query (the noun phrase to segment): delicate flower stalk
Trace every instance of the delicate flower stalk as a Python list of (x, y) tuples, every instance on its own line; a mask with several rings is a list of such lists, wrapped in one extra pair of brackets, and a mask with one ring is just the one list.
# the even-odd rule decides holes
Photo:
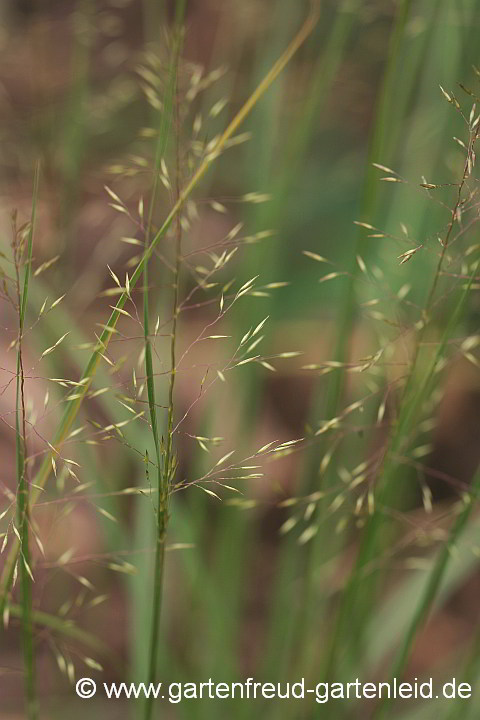
[[(449, 245), (466, 183), (471, 174), (476, 143), (480, 134), (479, 122), (470, 128), (470, 135), (462, 177), (459, 183), (456, 197), (442, 244), (442, 248), (422, 314), (422, 323), (416, 337), (414, 353), (400, 402), (398, 418), (393, 427), (376, 474), (379, 479), (375, 491), (375, 508), (369, 517), (362, 538), (359, 551), (340, 606), (327, 661), (327, 676), (331, 678), (334, 671), (339, 641), (347, 620), (354, 608), (362, 618), (360, 629), (365, 626), (366, 613), (371, 606), (375, 583), (372, 575), (367, 584), (364, 576), (365, 566), (377, 553), (380, 529), (383, 525), (381, 508), (388, 507), (389, 500), (396, 491), (391, 480), (397, 468), (396, 458), (402, 449), (423, 404), (432, 390), (432, 381), (453, 330), (457, 325), (471, 288), (477, 274), (479, 263), (475, 263), (469, 279), (452, 311), (433, 358), (426, 371), (415, 387), (420, 351), (442, 270), (447, 249)], [(364, 583), (360, 597), (360, 582)]]
[[(176, 246), (176, 255), (174, 276), (173, 321), (170, 345), (170, 359), (171, 363), (168, 398), (168, 411), (166, 448), (160, 440), (157, 416), (153, 365), (149, 326), (149, 308), (148, 265), (144, 269), (144, 313), (143, 318), (145, 346), (146, 379), (151, 425), (155, 449), (157, 472), (157, 498), (152, 612), (148, 666), (148, 683), (156, 683), (159, 648), (159, 641), (165, 560), (165, 549), (168, 520), (168, 513), (170, 486), (174, 471), (172, 462), (175, 365), (176, 334), (178, 307), (178, 284), (180, 263), (181, 241), (180, 212), (175, 218)], [(178, 68), (182, 43), (183, 21), (185, 12), (186, 0), (180, 0), (177, 5), (175, 36), (169, 71), (167, 90), (163, 109), (155, 162), (155, 177), (150, 202), (148, 222), (145, 238), (145, 247), (148, 252), (153, 216), (157, 198), (160, 170), (167, 145), (172, 112), (175, 116), (176, 178), (176, 203), (180, 196), (179, 173), (179, 159), (178, 76)], [(153, 708), (153, 698), (147, 697), (145, 704), (145, 720), (151, 719)]]
[[(29, 544), (30, 502), (26, 463), (27, 459), (27, 443), (25, 397), (25, 379), (23, 357), (23, 338), (28, 297), (28, 290), (31, 271), (32, 253), (39, 179), (39, 165), (37, 165), (34, 178), (31, 220), (27, 235), (27, 245), (25, 254), (24, 241), (14, 222), (13, 254), (16, 279), (17, 305), (19, 322), (17, 348), (16, 407), (16, 456), (17, 478), (17, 529), (20, 540), (20, 574), (23, 647), (25, 683), (26, 714), (29, 720), (35, 720), (38, 716), (35, 682), (35, 663), (32, 606), (32, 575)], [(20, 268), (22, 261), (25, 266), (23, 289), (21, 288)]]

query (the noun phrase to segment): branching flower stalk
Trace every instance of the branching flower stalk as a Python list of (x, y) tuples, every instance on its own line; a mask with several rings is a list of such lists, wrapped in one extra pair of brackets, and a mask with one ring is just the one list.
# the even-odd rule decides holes
[[(154, 376), (151, 343), (149, 333), (149, 307), (148, 266), (144, 270), (144, 327), (146, 376), (148, 399), (157, 466), (157, 503), (152, 615), (150, 638), (148, 677), (148, 683), (155, 683), (157, 672), (159, 627), (161, 615), (166, 540), (170, 487), (175, 469), (173, 455), (173, 427), (176, 335), (178, 308), (178, 284), (180, 264), (181, 240), (180, 212), (175, 216), (176, 254), (174, 277), (173, 317), (170, 346), (171, 366), (168, 396), (168, 411), (166, 447), (160, 442), (156, 409)], [(180, 199), (179, 134), (178, 66), (182, 42), (183, 22), (186, 0), (180, 0), (177, 5), (177, 11), (174, 44), (169, 71), (167, 90), (164, 104), (155, 160), (155, 175), (150, 204), (148, 222), (145, 239), (146, 252), (149, 246), (154, 211), (158, 192), (160, 169), (167, 145), (173, 105), (175, 114), (176, 176), (176, 203)], [(145, 704), (145, 719), (151, 718), (153, 707), (152, 698), (148, 697)]]
[(462, 179), (458, 185), (458, 190), (455, 203), (451, 211), (450, 219), (441, 246), (442, 246), (433, 280), (423, 309), (421, 325), (416, 338), (413, 358), (403, 394), (402, 404), (407, 398), (415, 375), (420, 352), (439, 281), (455, 223), (462, 201), (463, 192), (466, 184), (470, 176), (474, 165), (475, 151), (475, 146), (480, 134), (480, 124), (478, 121), (470, 127), (469, 139), (463, 171)]
[[(81, 383), (76, 390), (75, 397), (68, 401), (67, 406), (50, 448), (36, 475), (31, 493), (31, 503), (35, 502), (50, 476), (52, 457), (58, 452), (69, 433), (91, 385), (100, 362), (105, 353), (124, 306), (143, 274), (144, 270), (158, 245), (167, 232), (186, 201), (208, 171), (215, 160), (224, 149), (228, 141), (235, 133), (262, 97), (267, 91), (311, 33), (317, 23), (319, 12), (318, 2), (314, 1), (307, 19), (289, 45), (262, 80), (240, 109), (220, 136), (216, 145), (206, 156), (181, 192), (176, 202), (144, 253), (117, 302), (100, 336), (81, 378)], [(3, 613), (13, 579), (14, 571), (20, 547), (19, 539), (15, 539), (12, 544), (0, 578), (0, 614)]]
[[(33, 238), (35, 223), (39, 176), (39, 168), (37, 164), (34, 179), (32, 211), (30, 225), (26, 234), (27, 245), (25, 250), (25, 232), (16, 228), (16, 212), (13, 216), (13, 256), (14, 260), (19, 327), (18, 331), (16, 381), (16, 456), (17, 478), (17, 535), (20, 545), (21, 618), (22, 622), (26, 709), (29, 720), (35, 720), (38, 716), (35, 685), (35, 665), (32, 608), (32, 576), (29, 544), (30, 500), (26, 466), (27, 456), (26, 414), (25, 403), (25, 378), (23, 358), (23, 338), (32, 258)], [(23, 289), (21, 288), (20, 268), (23, 261), (25, 267)]]
[(347, 619), (355, 606), (357, 612), (362, 613), (362, 626), (366, 625), (364, 615), (371, 606), (372, 578), (366, 591), (359, 598), (359, 584), (364, 578), (365, 565), (376, 551), (379, 532), (382, 524), (380, 507), (385, 507), (392, 492), (392, 476), (396, 469), (395, 459), (407, 437), (422, 405), (432, 388), (432, 382), (450, 335), (459, 319), (478, 268), (478, 261), (474, 266), (469, 280), (451, 314), (434, 356), (418, 386), (414, 388), (413, 384), (417, 374), (417, 368), (422, 344), (455, 222), (462, 200), (463, 191), (474, 166), (475, 154), (475, 146), (480, 134), (480, 121), (470, 119), (469, 140), (462, 178), (458, 185), (456, 200), (451, 210), (451, 215), (442, 243), (442, 248), (429, 292), (423, 308), (421, 325), (417, 334), (414, 353), (400, 405), (398, 418), (392, 429), (381, 464), (377, 472), (379, 479), (375, 493), (375, 508), (368, 521), (354, 567), (349, 579), (340, 608), (328, 658), (326, 674), (330, 678), (334, 672), (336, 651)]
[[(155, 682), (158, 652), (158, 640), (161, 611), (166, 538), (169, 515), (169, 502), (172, 485), (176, 469), (176, 461), (173, 444), (174, 426), (174, 395), (176, 372), (176, 351), (180, 265), (181, 261), (181, 245), (182, 231), (179, 213), (175, 221), (175, 266), (173, 280), (174, 293), (173, 298), (173, 311), (172, 328), (170, 344), (170, 363), (171, 367), (168, 394), (168, 416), (167, 421), (166, 444), (163, 452), (161, 472), (159, 476), (157, 518), (157, 530), (155, 560), (154, 596), (148, 682)], [(179, 142), (178, 95), (175, 104), (176, 126), (176, 193), (178, 198), (180, 191), (179, 172)], [(153, 704), (149, 698), (147, 701), (146, 720), (151, 717)]]

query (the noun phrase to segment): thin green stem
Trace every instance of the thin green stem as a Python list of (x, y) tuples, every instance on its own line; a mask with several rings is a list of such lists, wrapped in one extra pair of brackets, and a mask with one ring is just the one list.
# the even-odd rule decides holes
[[(154, 596), (148, 682), (155, 682), (157, 665), (159, 628), (161, 613), (165, 556), (165, 547), (169, 516), (169, 501), (171, 485), (175, 472), (173, 445), (174, 396), (176, 370), (176, 351), (178, 304), (178, 292), (181, 255), (181, 232), (180, 215), (176, 217), (176, 254), (174, 276), (173, 314), (170, 347), (170, 361), (171, 365), (168, 395), (168, 411), (166, 444), (158, 488), (157, 529), (155, 563)], [(177, 198), (180, 192), (179, 179), (179, 144), (178, 101), (177, 97), (176, 104), (177, 147), (176, 154), (176, 165), (177, 177), (176, 186)], [(150, 719), (152, 703), (147, 700), (146, 720)]]
[[(146, 359), (146, 370), (148, 397), (157, 464), (157, 485), (158, 495), (156, 520), (157, 526), (155, 550), (152, 617), (150, 638), (148, 682), (154, 684), (157, 674), (159, 629), (161, 614), (165, 557), (165, 546), (168, 521), (168, 503), (172, 470), (173, 399), (174, 391), (175, 365), (176, 322), (178, 309), (178, 277), (180, 262), (180, 242), (178, 238), (174, 282), (173, 323), (171, 339), (171, 370), (169, 388), (167, 442), (165, 450), (161, 449), (157, 422), (152, 354), (149, 332), (147, 265), (144, 270), (144, 324)], [(167, 93), (164, 103), (161, 126), (156, 156), (154, 185), (150, 205), (145, 245), (148, 250), (154, 208), (157, 195), (160, 164), (166, 149), (173, 104), (175, 107), (176, 131), (176, 165), (177, 184), (176, 201), (180, 198), (179, 175), (179, 155), (178, 98), (177, 82), (179, 58), (181, 47), (182, 26), (185, 13), (186, 0), (179, 0), (177, 8), (174, 49), (171, 61)], [(153, 698), (148, 697), (145, 704), (145, 720), (151, 719), (153, 708)], [(181, 236), (179, 212), (176, 216), (176, 230), (177, 238)]]
[(38, 713), (35, 684), (35, 663), (32, 614), (32, 576), (29, 545), (29, 487), (26, 468), (27, 450), (25, 397), (25, 380), (23, 360), (23, 337), (31, 266), (39, 177), (39, 165), (37, 164), (34, 179), (31, 223), (28, 233), (23, 290), (20, 285), (20, 265), (23, 259), (23, 244), (15, 226), (13, 246), (16, 280), (19, 326), (17, 350), (16, 407), (16, 442), (17, 476), (17, 523), (20, 540), (20, 574), (24, 664), (26, 709), (29, 720), (36, 720)]

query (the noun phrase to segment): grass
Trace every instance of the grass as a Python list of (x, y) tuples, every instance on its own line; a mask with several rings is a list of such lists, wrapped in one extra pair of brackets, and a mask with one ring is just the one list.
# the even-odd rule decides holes
[(458, 185), (457, 194), (445, 235), (443, 239), (437, 265), (423, 311), (412, 361), (409, 369), (397, 420), (385, 452), (379, 472), (381, 482), (376, 492), (379, 498), (368, 522), (355, 567), (350, 579), (344, 602), (341, 606), (337, 628), (332, 645), (332, 655), (327, 672), (328, 677), (333, 671), (333, 654), (337, 645), (338, 636), (347, 618), (352, 615), (354, 603), (357, 607), (360, 599), (362, 617), (366, 617), (372, 600), (369, 590), (365, 600), (360, 593), (359, 585), (364, 568), (377, 553), (377, 539), (382, 516), (377, 507), (389, 507), (396, 472), (397, 458), (407, 440), (428, 396), (432, 391), (432, 383), (447, 343), (462, 314), (464, 305), (477, 271), (477, 264), (474, 265), (470, 280), (466, 285), (451, 313), (451, 317), (446, 327), (433, 358), (421, 380), (415, 381), (418, 360), (420, 351), (431, 314), (432, 307), (452, 233), (459, 205), (462, 200), (465, 183), (470, 175), (470, 155), (474, 148), (478, 132), (472, 128), (462, 177)]
[[(31, 568), (30, 543), (30, 497), (26, 461), (28, 457), (25, 400), (25, 378), (23, 356), (23, 339), (32, 261), (33, 246), (39, 179), (39, 166), (37, 165), (34, 179), (31, 224), (22, 230), (17, 228), (15, 214), (13, 218), (13, 250), (17, 296), (16, 307), (18, 314), (17, 366), (16, 389), (16, 455), (17, 477), (17, 523), (16, 534), (19, 539), (20, 553), (21, 600), (23, 639), (23, 651), (25, 671), (25, 692), (28, 717), (34, 720), (38, 715), (35, 688), (35, 659), (32, 608), (32, 584), (33, 578)], [(22, 288), (20, 278), (20, 269), (23, 263), (25, 268)]]
[[(469, 450), (455, 450), (456, 431), (447, 436), (447, 461), (458, 459), (458, 471), (434, 465), (443, 415), (475, 391), (478, 375), (476, 303), (478, 266), (475, 158), (477, 85), (473, 34), (479, 8), (473, 0), (410, 3), (406, 0), (380, 8), (353, 2), (316, 4), (293, 41), (288, 41), (305, 8), (276, 0), (269, 21), (258, 3), (222, 10), (220, 18), (179, 1), (168, 34), (154, 31), (172, 16), (157, 3), (141, 0), (144, 46), (136, 79), (117, 70), (122, 99), (101, 88), (96, 61), (103, 56), (94, 29), (108, 28), (109, 58), (121, 55), (117, 5), (103, 15), (90, 1), (77, 3), (71, 89), (59, 104), (62, 129), (56, 157), (48, 143), (38, 153), (48, 156), (41, 185), (36, 170), (30, 224), (17, 233), (3, 295), (17, 288), (18, 324), (15, 377), (16, 499), (5, 492), (0, 603), (7, 639), (22, 631), (25, 716), (55, 715), (53, 697), (41, 685), (50, 656), (68, 682), (89, 674), (102, 682), (100, 659), (109, 676), (146, 682), (256, 679), (277, 682), (407, 678), (428, 654), (419, 672), (441, 680), (451, 674), (473, 682), (478, 664), (478, 638), (444, 647), (438, 658), (425, 651), (425, 632), (434, 632), (454, 593), (464, 594), (476, 567), (478, 474), (461, 470)], [(273, 701), (184, 702), (161, 710), (179, 718), (245, 717), (253, 710), (272, 717), (416, 717), (418, 705)], [(77, 273), (71, 240), (84, 222), (95, 232), (94, 214), (82, 216), (86, 196), (96, 201), (104, 178), (96, 156), (103, 143), (110, 172), (102, 207), (110, 202), (109, 228), (82, 271)], [(56, 220), (66, 244), (60, 259), (43, 269), (46, 221), (57, 163), (62, 178)], [(206, 74), (192, 58), (205, 52), (198, 37), (239, 66)], [(119, 704), (119, 716), (152, 717), (159, 711), (152, 700)], [(478, 708), (475, 699), (435, 707), (436, 713), (452, 720)], [(139, 136), (116, 116), (114, 98), (125, 106)], [(465, 439), (476, 430), (474, 419), (456, 419)], [(450, 485), (451, 499), (435, 500), (436, 481)], [(113, 634), (108, 627), (117, 612), (129, 628)], [(74, 528), (80, 517), (89, 518), (89, 530), (80, 540)], [(104, 653), (102, 623), (119, 659)], [(71, 523), (72, 539), (62, 546), (63, 522)], [(111, 148), (117, 141), (122, 160), (112, 165)], [(101, 328), (91, 344), (87, 324)], [(150, 107), (136, 94), (141, 84)], [(64, 279), (79, 274), (72, 289)], [(467, 88), (451, 90), (459, 79)]]
[[(68, 405), (56, 434), (53, 446), (60, 446), (71, 428), (82, 401), (88, 390), (102, 355), (106, 350), (113, 331), (131, 291), (134, 289), (155, 249), (172, 224), (175, 217), (195, 187), (203, 177), (215, 159), (252, 109), (280, 73), (311, 30), (316, 19), (313, 12), (291, 44), (275, 64), (230, 123), (209, 154), (200, 165), (176, 202), (140, 260), (128, 282), (128, 287), (124, 288), (99, 338), (98, 343), (82, 375), (79, 390)], [(10, 552), (10, 559), (2, 575), (1, 596), (5, 598), (18, 547)], [(36, 478), (36, 483), (40, 489), (48, 478), (51, 462), (51, 455), (44, 460)]]
[[(385, 128), (392, 125), (386, 120), (393, 103), (393, 96), (396, 90), (395, 73), (398, 67), (410, 5), (407, 1), (399, 4), (391, 38), (389, 44), (389, 51), (379, 94), (367, 160), (367, 167), (363, 185), (363, 195), (359, 217), (364, 218), (372, 216), (378, 197), (376, 190), (376, 179), (372, 163), (379, 157), (388, 158), (391, 153), (385, 146)], [(327, 546), (326, 540), (332, 530), (327, 522), (303, 552), (306, 562), (304, 601), (298, 608), (298, 616), (295, 621), (297, 628), (291, 631), (291, 637), (303, 637), (305, 630), (311, 622), (314, 611), (313, 570), (322, 560), (323, 547)], [(356, 310), (355, 281), (358, 271), (358, 264), (354, 261), (352, 265), (350, 277), (340, 302), (334, 362), (345, 363)], [(325, 399), (323, 395), (323, 387), (317, 394), (312, 404), (312, 423), (321, 415), (329, 419), (335, 418), (339, 413), (345, 374), (336, 371), (330, 378)], [(306, 456), (303, 483), (306, 493), (312, 492), (318, 487), (321, 462), (328, 449), (327, 436), (321, 436), (318, 441), (312, 444)], [(297, 549), (292, 542), (288, 552), (294, 556), (285, 560), (295, 573)], [(332, 483), (335, 472), (335, 465), (331, 464), (321, 484), (325, 487)], [(282, 567), (279, 582), (279, 594), (289, 587), (290, 583), (284, 575), (285, 571)], [(345, 33), (344, 25), (352, 21), (350, 16), (339, 14), (340, 33)], [(354, 258), (362, 251), (362, 235), (358, 233)], [(327, 58), (339, 49), (336, 42), (327, 56)], [(272, 633), (273, 637), (279, 637), (278, 628), (274, 625)], [(276, 650), (272, 657), (277, 658)], [(317, 512), (322, 515), (320, 507)]]
[[(159, 640), (159, 627), (162, 599), (166, 537), (167, 533), (169, 498), (175, 475), (175, 461), (173, 443), (174, 392), (176, 369), (176, 347), (178, 307), (178, 293), (181, 247), (181, 227), (178, 213), (175, 220), (176, 232), (175, 269), (173, 279), (174, 290), (172, 327), (170, 349), (170, 377), (168, 395), (168, 413), (165, 448), (161, 447), (161, 440), (159, 436), (156, 407), (152, 352), (150, 338), (148, 297), (149, 297), (147, 264), (144, 270), (144, 312), (143, 321), (145, 344), (146, 379), (151, 425), (154, 442), (157, 467), (157, 488), (156, 537), (152, 623), (150, 635), (150, 643), (148, 681), (153, 684), (157, 678), (157, 664)], [(172, 112), (175, 116), (176, 146), (176, 203), (180, 196), (179, 177), (180, 173), (179, 160), (179, 119), (177, 82), (179, 57), (181, 50), (181, 39), (185, 10), (185, 2), (177, 4), (177, 10), (174, 43), (168, 77), (155, 158), (154, 181), (149, 207), (149, 216), (145, 236), (145, 248), (148, 252), (152, 227), (153, 214), (157, 201), (159, 178), (161, 171), (161, 162), (165, 155)], [(151, 718), (153, 710), (153, 699), (149, 698), (146, 702), (145, 718)]]
[[(313, 9), (300, 31), (231, 122), (200, 165), (183, 191), (178, 193), (177, 200), (160, 229), (150, 242), (151, 221), (157, 193), (158, 167), (156, 169), (150, 209), (150, 217), (146, 233), (146, 249), (131, 278), (121, 294), (78, 384), (78, 390), (72, 394), (52, 444), (52, 453), (45, 458), (34, 482), (33, 503), (48, 479), (50, 467), (72, 427), (82, 401), (87, 393), (101, 357), (105, 352), (123, 307), (142, 274), (147, 288), (146, 270), (153, 251), (172, 224), (189, 195), (248, 114), (281, 72), (314, 27), (317, 13)], [(158, 436), (151, 350), (149, 341), (148, 308), (148, 293), (144, 293), (144, 329), (146, 344), (146, 360), (147, 382), (151, 420), (158, 467), (157, 531), (149, 678), (150, 683), (155, 680), (159, 620), (167, 522), (167, 506), (174, 466), (172, 441), (173, 429), (173, 398), (175, 371), (175, 350), (179, 256), (180, 248), (178, 244), (175, 279), (174, 324), (172, 333), (171, 354), (172, 366), (169, 392), (168, 433), (163, 459), (160, 453), (160, 442)], [(13, 581), (18, 553), (22, 555), (24, 599), (25, 652), (27, 679), (27, 710), (31, 718), (36, 718), (32, 634), (30, 614), (30, 576), (27, 523), (28, 505), (20, 499), (18, 507), (21, 521), (21, 539), (12, 546), (2, 576), (1, 594), (3, 615), (8, 592)], [(179, 30), (177, 30), (177, 51), (173, 53), (168, 92), (157, 149), (156, 162), (161, 162), (168, 138), (169, 116), (168, 104), (174, 104), (176, 70), (179, 46)], [(22, 334), (27, 297), (32, 248), (32, 231), (29, 238), (26, 276), (20, 314), (20, 339)], [(19, 497), (24, 498), (23, 450), (19, 442), (17, 449), (17, 465), (19, 473)], [(146, 704), (146, 717), (151, 717), (152, 705), (150, 701)], [(179, 4), (178, 19), (180, 24), (185, 5)], [(122, 211), (124, 206), (116, 195), (110, 192)], [(17, 387), (21, 388), (22, 374), (18, 371)], [(21, 367), (21, 349), (18, 362)], [(177, 238), (181, 237), (178, 225)]]

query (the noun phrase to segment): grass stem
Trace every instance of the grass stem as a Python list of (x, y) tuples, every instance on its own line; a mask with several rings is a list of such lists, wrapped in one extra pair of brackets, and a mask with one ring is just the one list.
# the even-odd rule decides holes
[[(27, 443), (25, 397), (25, 378), (23, 356), (23, 340), (31, 265), (39, 179), (39, 166), (37, 163), (34, 178), (31, 220), (27, 238), (26, 257), (24, 257), (23, 239), (14, 224), (13, 248), (16, 283), (19, 324), (17, 351), (16, 406), (16, 456), (17, 478), (17, 528), (20, 539), (20, 573), (23, 646), (25, 681), (26, 714), (29, 720), (35, 720), (38, 716), (35, 682), (35, 662), (32, 611), (32, 575), (29, 542), (30, 509), (29, 504), (29, 486), (27, 476)], [(20, 268), (22, 261), (25, 265), (23, 290), (20, 281)]]

